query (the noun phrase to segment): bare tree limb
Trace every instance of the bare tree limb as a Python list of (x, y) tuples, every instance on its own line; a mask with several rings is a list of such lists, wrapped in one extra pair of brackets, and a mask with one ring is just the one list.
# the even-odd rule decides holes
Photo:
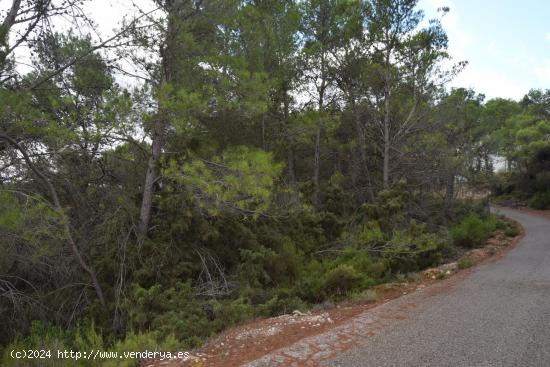
[(126, 33), (131, 30), (134, 25), (142, 18), (160, 9), (161, 8), (155, 8), (147, 13), (140, 16), (134, 19), (129, 25), (118, 32), (106, 40), (90, 48), (86, 52), (79, 56), (74, 58), (68, 62), (42, 78), (36, 81), (26, 89), (32, 90), (36, 88), (52, 78), (60, 74), (67, 69), (77, 63), (81, 61), (88, 56), (94, 52), (100, 49), (105, 47), (112, 41), (122, 36)]

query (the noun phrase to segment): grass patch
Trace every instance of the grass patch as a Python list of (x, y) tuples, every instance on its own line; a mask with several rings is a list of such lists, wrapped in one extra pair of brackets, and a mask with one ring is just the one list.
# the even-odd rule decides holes
[(474, 265), (474, 264), (472, 260), (468, 258), (461, 258), (457, 263), (458, 268), (461, 269), (465, 269), (470, 267)]
[(371, 302), (375, 302), (378, 298), (378, 297), (377, 293), (373, 290), (368, 289), (358, 294), (353, 297), (353, 300), (361, 302), (366, 302), (370, 303)]

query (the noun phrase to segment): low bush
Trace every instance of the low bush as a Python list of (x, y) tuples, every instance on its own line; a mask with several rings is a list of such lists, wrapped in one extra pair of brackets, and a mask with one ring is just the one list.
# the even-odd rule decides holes
[(292, 290), (285, 288), (279, 288), (275, 293), (273, 297), (264, 304), (260, 306), (259, 311), (259, 315), (266, 317), (276, 316), (293, 312), (294, 310), (298, 310), (305, 311), (307, 308), (307, 304), (297, 296), (293, 294)]
[(547, 192), (539, 192), (533, 195), (529, 201), (529, 206), (534, 209), (543, 210), (550, 209), (550, 191), (545, 191)]
[(470, 267), (473, 266), (473, 262), (471, 259), (467, 258), (461, 258), (460, 260), (459, 258), (457, 265), (459, 269), (465, 269)]
[(254, 308), (250, 303), (248, 298), (240, 297), (234, 300), (228, 299), (229, 300), (211, 301), (209, 302), (212, 307), (213, 314), (211, 317), (216, 325), (215, 330), (218, 331), (230, 326), (238, 324), (253, 317), (254, 315)]
[(518, 228), (516, 227), (518, 226), (510, 226), (505, 230), (504, 234), (509, 237), (514, 237), (518, 235), (520, 233)]
[(182, 342), (183, 346), (190, 348), (200, 345), (205, 338), (216, 332), (216, 324), (209, 320), (205, 307), (196, 297), (189, 282), (185, 283), (178, 282), (172, 287), (163, 287), (158, 284), (148, 288), (143, 288), (137, 284), (133, 284), (131, 296), (125, 306), (129, 316), (131, 327), (140, 330), (154, 330), (159, 332), (163, 335), (173, 335)]
[(347, 295), (354, 287), (357, 283), (360, 277), (356, 270), (355, 270), (353, 266), (345, 264), (342, 264), (331, 270), (327, 273), (323, 285), (323, 290), (327, 295), (332, 296), (340, 296)]
[[(135, 358), (123, 358), (94, 360), (82, 357), (78, 359), (72, 358), (58, 358), (58, 352), (70, 351), (84, 353), (93, 350), (116, 353), (129, 352), (155, 351), (174, 352), (183, 346), (171, 335), (165, 336), (158, 332), (145, 332), (135, 333), (131, 331), (113, 344), (105, 341), (101, 333), (93, 324), (86, 326), (79, 326), (69, 330), (51, 326), (35, 321), (32, 325), (27, 336), (18, 336), (5, 348), (0, 360), (0, 365), (7, 367), (113, 367), (129, 367), (138, 366), (139, 360)], [(50, 356), (45, 358), (11, 358), (10, 350), (39, 350), (50, 351)]]
[(316, 304), (325, 301), (325, 296), (322, 291), (324, 278), (329, 269), (332, 264), (328, 261), (324, 261), (313, 259), (305, 265), (301, 275), (294, 287), (294, 293), (301, 299), (312, 304)]
[(450, 229), (451, 236), (455, 245), (468, 248), (479, 247), (488, 239), (496, 228), (497, 222), (494, 218), (488, 217), (483, 218), (477, 214), (471, 214), (464, 218), (461, 222)]

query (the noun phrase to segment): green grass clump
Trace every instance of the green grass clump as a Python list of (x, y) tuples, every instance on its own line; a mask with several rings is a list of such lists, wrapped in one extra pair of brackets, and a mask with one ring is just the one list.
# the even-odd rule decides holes
[(509, 237), (514, 237), (520, 234), (519, 230), (516, 225), (509, 225), (504, 232), (505, 235)]
[(470, 267), (473, 266), (473, 262), (471, 259), (467, 258), (462, 258), (458, 261), (457, 265), (459, 269), (465, 269)]

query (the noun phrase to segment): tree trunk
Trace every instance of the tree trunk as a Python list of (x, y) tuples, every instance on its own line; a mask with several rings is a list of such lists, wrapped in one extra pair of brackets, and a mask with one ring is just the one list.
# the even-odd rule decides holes
[(455, 194), (455, 175), (454, 170), (450, 170), (447, 176), (446, 182), (445, 203), (445, 213), (447, 218), (450, 218)]
[(355, 107), (355, 103), (352, 101), (353, 111), (355, 115), (355, 120), (356, 130), (358, 141), (358, 147), (360, 152), (360, 156), (361, 166), (364, 170), (367, 182), (368, 187), (367, 188), (368, 198), (370, 202), (374, 202), (375, 198), (374, 192), (370, 175), (370, 171), (368, 167), (368, 159), (366, 153), (366, 141), (363, 127), (361, 121), (359, 113)]
[[(151, 217), (155, 184), (159, 177), (159, 162), (162, 150), (165, 140), (166, 129), (169, 122), (167, 119), (168, 113), (166, 109), (164, 101), (158, 100), (158, 114), (153, 127), (151, 155), (149, 159), (143, 190), (142, 201), (138, 226), (138, 233), (142, 238), (146, 236), (149, 228)], [(168, 21), (165, 45), (161, 50), (162, 74), (160, 85), (174, 83), (175, 59), (174, 53), (177, 46), (177, 28), (175, 24), (175, 15), (177, 11), (170, 8), (175, 6), (172, 2), (168, 11)]]
[(384, 138), (383, 161), (383, 187), (387, 189), (390, 183), (389, 175), (390, 169), (390, 142), (389, 121), (389, 117), (387, 116), (384, 122)]
[(49, 191), (53, 204), (54, 209), (62, 219), (64, 231), (67, 238), (67, 242), (72, 252), (82, 269), (88, 273), (92, 281), (92, 284), (95, 290), (99, 300), (102, 305), (105, 305), (105, 301), (102, 289), (92, 266), (86, 263), (72, 235), (69, 219), (65, 213), (59, 199), (59, 197), (55, 188), (51, 182), (43, 173), (39, 171), (31, 160), (25, 148), (9, 136), (0, 133), (0, 139), (6, 141), (20, 151), (23, 156), (25, 161), (33, 173), (42, 181)]
[(265, 111), (262, 115), (261, 130), (262, 137), (261, 135), (262, 146), (262, 150), (267, 151), (266, 140), (266, 120)]
[(293, 148), (292, 148), (290, 139), (288, 139), (287, 142), (287, 161), (290, 184), (293, 188), (296, 184), (296, 178), (294, 164), (294, 153)]
[(314, 207), (316, 211), (320, 209), (320, 200), (319, 196), (320, 186), (320, 148), (321, 128), (320, 123), (317, 127), (315, 136), (314, 159), (313, 185), (313, 194), (312, 199)]
[(383, 186), (385, 189), (389, 188), (390, 182), (390, 136), (390, 90), (390, 73), (389, 69), (390, 65), (390, 54), (391, 50), (388, 48), (385, 58), (385, 65), (386, 69), (385, 74), (384, 107), (384, 117), (383, 128), (384, 134), (383, 139), (384, 143), (383, 148)]
[(287, 92), (285, 92), (284, 105), (284, 125), (286, 128), (285, 136), (286, 138), (287, 164), (288, 173), (291, 187), (295, 187), (296, 183), (296, 179), (294, 159), (293, 141), (292, 137), (290, 133), (289, 122), (289, 115), (290, 117), (289, 108), (289, 104)]
[(152, 147), (151, 155), (149, 159), (148, 164), (143, 191), (142, 202), (141, 206), (138, 231), (141, 236), (146, 236), (147, 234), (151, 216), (154, 191), (154, 186), (159, 174), (158, 170), (158, 166), (164, 139), (165, 127), (165, 123), (160, 115), (158, 116), (153, 128)]

